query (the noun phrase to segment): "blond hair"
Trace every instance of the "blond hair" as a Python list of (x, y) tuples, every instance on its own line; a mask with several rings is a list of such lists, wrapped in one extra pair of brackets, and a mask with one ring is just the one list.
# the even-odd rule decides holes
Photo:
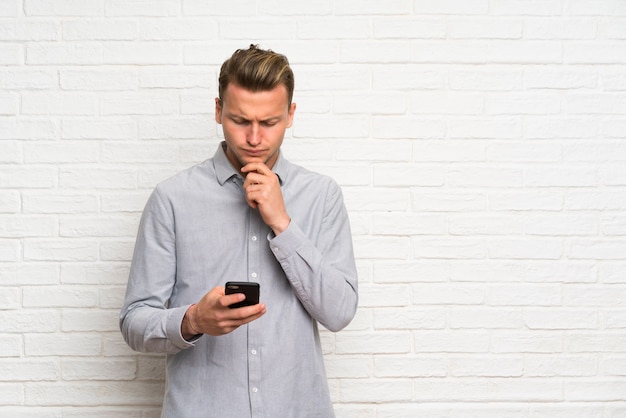
[(294, 88), (294, 76), (289, 64), (288, 60), (284, 55), (276, 53), (270, 50), (265, 50), (261, 49), (256, 45), (251, 44), (248, 49), (239, 49), (234, 52), (231, 57), (222, 64), (219, 77), (219, 97), (221, 101), (228, 85), (233, 83), (252, 92), (272, 90), (280, 84), (284, 85), (287, 91), (288, 99), (288, 104), (290, 107), (292, 101)]

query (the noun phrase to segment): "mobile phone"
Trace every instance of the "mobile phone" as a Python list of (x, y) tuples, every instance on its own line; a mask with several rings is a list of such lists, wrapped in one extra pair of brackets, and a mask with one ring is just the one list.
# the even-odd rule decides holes
[(259, 303), (260, 287), (259, 283), (253, 282), (227, 282), (225, 285), (225, 295), (241, 293), (245, 295), (245, 299), (242, 301), (234, 304), (228, 305), (231, 309), (258, 304)]

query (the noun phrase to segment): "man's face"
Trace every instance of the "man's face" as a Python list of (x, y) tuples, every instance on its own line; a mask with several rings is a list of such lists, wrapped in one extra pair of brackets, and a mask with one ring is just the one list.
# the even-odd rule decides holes
[(286, 88), (282, 84), (271, 90), (266, 91), (252, 92), (230, 82), (223, 94), (223, 100), (216, 99), (216, 109), (215, 116), (216, 122), (222, 125), (225, 141), (227, 145), (226, 155), (233, 166), (238, 169), (251, 162), (261, 162), (272, 168), (278, 157), (280, 148), (287, 128), (291, 127), (296, 106), (294, 102), (289, 107)]

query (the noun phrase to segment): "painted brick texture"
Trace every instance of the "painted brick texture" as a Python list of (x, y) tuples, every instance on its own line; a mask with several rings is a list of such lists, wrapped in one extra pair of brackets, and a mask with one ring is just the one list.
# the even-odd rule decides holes
[(626, 37), (626, 3), (621, 0), (482, 0), (302, 1), (246, 0), (234, 3), (205, 0), (1, 0), (0, 5), (0, 417), (55, 417), (149, 418), (159, 416), (164, 374), (164, 356), (135, 354), (123, 343), (117, 323), (141, 209), (155, 184), (182, 169), (211, 156), (222, 135), (213, 120), (218, 66), (233, 50), (254, 43), (287, 54), (296, 73), (296, 118), (282, 149), (290, 160), (334, 177), (343, 188), (352, 223), (360, 280), (360, 308), (353, 324), (338, 334), (322, 331), (332, 398), (339, 418), (502, 418), (618, 418), (626, 416)]

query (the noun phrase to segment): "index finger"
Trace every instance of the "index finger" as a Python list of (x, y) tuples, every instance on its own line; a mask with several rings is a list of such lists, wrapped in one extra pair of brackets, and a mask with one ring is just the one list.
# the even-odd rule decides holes
[(268, 166), (263, 163), (259, 162), (251, 162), (242, 167), (241, 170), (244, 173), (254, 172), (255, 171), (261, 174), (263, 174), (267, 175), (271, 171)]

